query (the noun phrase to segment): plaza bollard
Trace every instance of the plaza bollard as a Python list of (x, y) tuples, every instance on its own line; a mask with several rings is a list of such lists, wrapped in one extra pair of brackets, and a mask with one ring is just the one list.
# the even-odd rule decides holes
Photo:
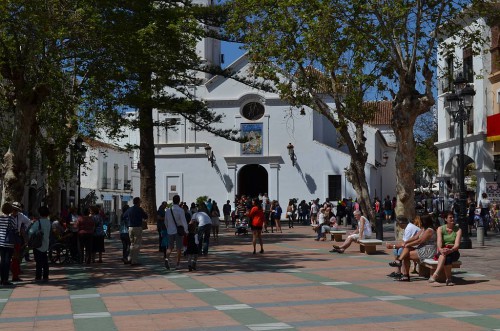
[(478, 245), (483, 246), (484, 246), (484, 227), (482, 226), (478, 226), (476, 231), (477, 241)]

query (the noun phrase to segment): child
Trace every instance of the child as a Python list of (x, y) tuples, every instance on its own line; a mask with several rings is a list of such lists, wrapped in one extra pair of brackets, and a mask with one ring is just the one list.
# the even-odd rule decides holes
[(187, 247), (186, 252), (188, 259), (188, 267), (189, 271), (196, 270), (196, 266), (198, 251), (198, 247), (199, 243), (197, 231), (197, 222), (191, 220), (188, 226)]

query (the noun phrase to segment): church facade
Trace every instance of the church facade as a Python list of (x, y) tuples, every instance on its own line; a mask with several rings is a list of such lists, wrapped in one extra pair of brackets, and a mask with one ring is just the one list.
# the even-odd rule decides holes
[[(188, 203), (195, 201), (197, 197), (206, 195), (219, 202), (234, 201), (234, 196), (245, 195), (255, 196), (266, 193), (284, 205), (292, 198), (309, 201), (317, 198), (335, 200), (347, 197), (355, 197), (355, 193), (345, 177), (345, 169), (349, 166), (350, 156), (346, 148), (339, 145), (337, 131), (325, 118), (307, 107), (297, 108), (291, 107), (275, 94), (255, 89), (229, 78), (215, 76), (206, 81), (204, 85), (196, 88), (197, 97), (204, 99), (212, 110), (224, 116), (221, 128), (238, 130), (249, 141), (242, 143), (226, 140), (204, 131), (197, 131), (193, 124), (174, 114), (155, 113), (157, 120), (162, 121), (167, 117), (170, 122), (177, 124), (172, 128), (158, 127), (155, 132), (157, 201), (171, 201), (173, 195), (178, 194)], [(366, 172), (372, 197), (393, 196), (395, 192), (394, 148), (390, 144), (391, 137), (386, 126), (365, 125), (369, 157)], [(250, 65), (243, 56), (231, 65), (233, 72), (244, 73)]]

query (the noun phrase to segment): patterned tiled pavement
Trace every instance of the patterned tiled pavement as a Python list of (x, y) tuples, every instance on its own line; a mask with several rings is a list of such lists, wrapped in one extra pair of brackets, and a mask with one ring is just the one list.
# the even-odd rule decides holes
[[(23, 281), (13, 288), (0, 288), (0, 330), (64, 330), (89, 331), (112, 330), (311, 330), (423, 330), (428, 329), (451, 330), (500, 330), (500, 275), (497, 257), (500, 245), (500, 236), (490, 235), (485, 246), (462, 251), (463, 267), (455, 272), (456, 286), (448, 287), (443, 284), (430, 284), (424, 279), (416, 277), (409, 283), (395, 282), (385, 275), (392, 271), (387, 265), (391, 258), (390, 251), (381, 248), (377, 254), (369, 256), (359, 253), (356, 244), (342, 254), (330, 254), (331, 242), (314, 242), (310, 227), (297, 226), (293, 229), (284, 228), (283, 234), (265, 234), (265, 254), (252, 255), (249, 236), (235, 236), (231, 229), (223, 229), (219, 244), (213, 245), (208, 257), (200, 257), (197, 271), (189, 272), (184, 261), (179, 270), (168, 272), (163, 267), (161, 253), (157, 252), (156, 231), (152, 230), (146, 232), (141, 265), (131, 267), (120, 262), (120, 243), (117, 235), (107, 241), (104, 263), (87, 266), (75, 265), (51, 266), (51, 281), (46, 284), (38, 284), (31, 281), (34, 275), (33, 262), (24, 265)], [(384, 236), (390, 239), (390, 230)]]

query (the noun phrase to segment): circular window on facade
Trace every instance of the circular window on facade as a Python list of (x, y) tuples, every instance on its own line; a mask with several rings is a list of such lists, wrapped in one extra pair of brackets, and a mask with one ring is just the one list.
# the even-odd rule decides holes
[(245, 119), (250, 120), (257, 120), (264, 116), (265, 110), (265, 109), (263, 105), (257, 102), (250, 102), (243, 106), (242, 113), (242, 115)]

